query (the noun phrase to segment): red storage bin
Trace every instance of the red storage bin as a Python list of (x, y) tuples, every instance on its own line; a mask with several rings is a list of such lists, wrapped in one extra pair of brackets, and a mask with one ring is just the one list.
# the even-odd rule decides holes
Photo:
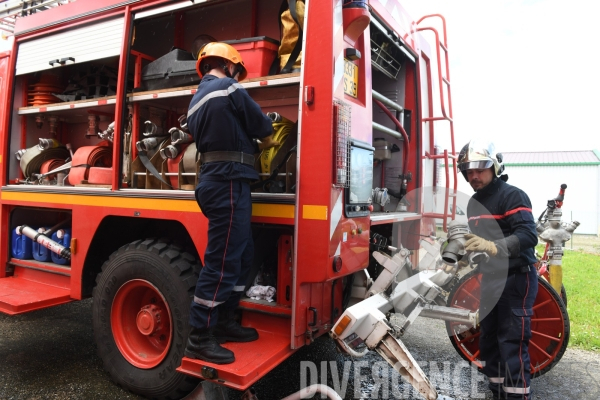
[(248, 73), (246, 79), (267, 76), (272, 63), (277, 55), (279, 44), (277, 40), (264, 36), (235, 40), (223, 41), (234, 47), (240, 54), (243, 60)]

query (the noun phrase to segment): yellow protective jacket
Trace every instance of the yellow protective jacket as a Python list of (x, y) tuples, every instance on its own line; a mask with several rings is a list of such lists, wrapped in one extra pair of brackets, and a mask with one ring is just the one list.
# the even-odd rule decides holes
[[(291, 53), (297, 42), (299, 34), (299, 28), (303, 27), (305, 7), (304, 0), (296, 0), (296, 10), (298, 18), (298, 25), (293, 19), (289, 9), (285, 10), (281, 15), (282, 31), (282, 38), (278, 53), (280, 58), (280, 68), (283, 69), (287, 63)], [(301, 64), (302, 52), (300, 52), (292, 69), (301, 69)]]

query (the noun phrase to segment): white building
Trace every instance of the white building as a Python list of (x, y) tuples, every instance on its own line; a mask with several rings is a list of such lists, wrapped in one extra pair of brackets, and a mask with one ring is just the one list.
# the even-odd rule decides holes
[(531, 199), (534, 216), (536, 220), (545, 209), (547, 201), (556, 197), (563, 183), (567, 185), (563, 207), (563, 221), (569, 222), (573, 220), (579, 221), (581, 225), (577, 228), (576, 233), (600, 235), (600, 153), (595, 149), (585, 151), (527, 152), (503, 152), (505, 167), (505, 172), (509, 177), (508, 183), (518, 187), (525, 191)]
[[(575, 232), (579, 234), (587, 234), (600, 235), (600, 153), (596, 150), (584, 151), (528, 152), (502, 152), (506, 168), (505, 173), (509, 176), (508, 183), (518, 187), (525, 191), (531, 199), (534, 217), (536, 220), (545, 209), (548, 200), (553, 199), (558, 195), (561, 183), (567, 184), (563, 208), (563, 221), (568, 222), (575, 220), (581, 224)], [(466, 209), (466, 201), (474, 192), (459, 171), (458, 176), (458, 204)]]

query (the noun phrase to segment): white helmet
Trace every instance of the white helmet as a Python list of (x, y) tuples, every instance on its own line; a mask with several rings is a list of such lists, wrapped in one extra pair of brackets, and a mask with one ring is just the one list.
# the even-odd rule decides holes
[(472, 140), (464, 146), (460, 152), (458, 157), (457, 164), (459, 170), (467, 180), (467, 175), (466, 171), (470, 169), (485, 169), (494, 167), (495, 176), (500, 176), (504, 170), (503, 158), (501, 153), (496, 153), (494, 144), (491, 142), (485, 142), (474, 140)]

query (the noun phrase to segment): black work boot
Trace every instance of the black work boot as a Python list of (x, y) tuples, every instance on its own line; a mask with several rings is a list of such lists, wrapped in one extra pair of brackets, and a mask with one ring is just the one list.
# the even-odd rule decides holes
[(235, 319), (235, 310), (231, 310), (219, 309), (219, 313), (217, 325), (215, 326), (214, 335), (219, 343), (223, 343), (227, 341), (236, 342), (248, 342), (258, 340), (258, 333), (255, 329), (241, 326)]
[(184, 351), (184, 355), (189, 358), (198, 359), (217, 364), (227, 364), (235, 362), (234, 352), (220, 346), (215, 337), (211, 328), (200, 329), (192, 327), (188, 339), (186, 347)]
[(488, 386), (491, 391), (493, 395), (493, 399), (504, 399), (506, 398), (506, 394), (504, 392), (502, 388), (502, 384), (498, 383), (494, 383), (490, 382)]

